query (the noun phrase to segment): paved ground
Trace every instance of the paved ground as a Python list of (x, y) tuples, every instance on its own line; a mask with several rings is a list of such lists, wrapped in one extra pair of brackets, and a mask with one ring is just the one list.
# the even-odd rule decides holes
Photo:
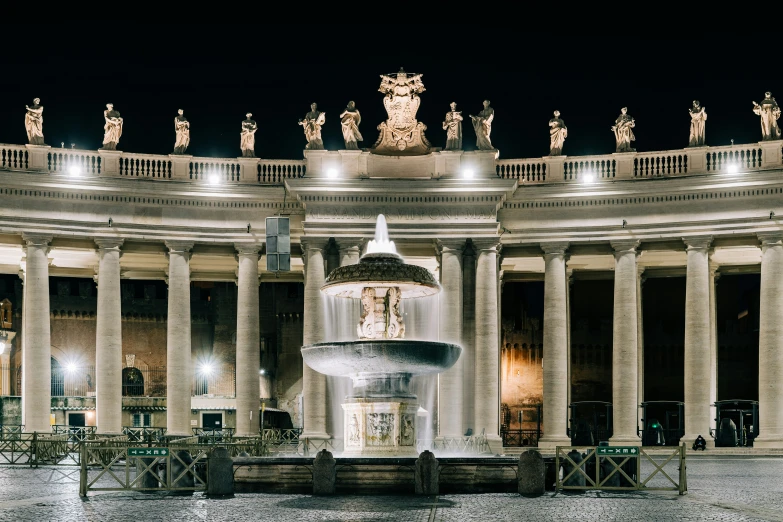
[(357, 496), (318, 498), (302, 495), (243, 494), (227, 500), (207, 499), (200, 494), (189, 497), (163, 497), (155, 495), (116, 493), (93, 494), (85, 501), (78, 496), (78, 471), (73, 468), (45, 468), (34, 470), (22, 467), (0, 467), (0, 520), (29, 521), (65, 520), (70, 521), (229, 521), (260, 520), (294, 522), (325, 521), (461, 521), (524, 520), (635, 521), (714, 520), (737, 521), (783, 521), (783, 458), (724, 457), (718, 458), (701, 457), (689, 460), (688, 476), (689, 494), (680, 498), (676, 493), (623, 493), (551, 494), (535, 499), (526, 499), (513, 494), (447, 495), (436, 497)]

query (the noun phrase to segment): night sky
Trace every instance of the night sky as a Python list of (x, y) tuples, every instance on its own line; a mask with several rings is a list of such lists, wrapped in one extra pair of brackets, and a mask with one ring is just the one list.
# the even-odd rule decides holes
[(66, 24), (38, 27), (39, 43), (4, 28), (0, 66), (0, 143), (26, 143), (24, 124), (25, 105), (40, 96), (44, 111), (44, 133), (47, 145), (92, 149), (101, 147), (105, 103), (112, 102), (125, 120), (120, 151), (168, 155), (174, 148), (173, 119), (181, 107), (191, 124), (190, 155), (238, 157), (240, 124), (248, 111), (259, 124), (255, 149), (259, 157), (301, 159), (306, 140), (298, 123), (314, 100), (327, 115), (322, 137), (328, 150), (344, 147), (338, 117), (350, 99), (355, 101), (363, 119), (360, 128), (366, 140), (359, 147), (372, 147), (377, 137), (376, 126), (387, 118), (378, 89), (381, 75), (400, 70), (422, 73), (425, 89), (417, 119), (428, 126), (427, 137), (437, 147), (446, 145), (441, 123), (453, 100), (465, 117), (464, 149), (473, 150), (476, 138), (467, 116), (482, 110), (482, 100), (489, 97), (496, 112), (491, 139), (503, 158), (538, 157), (548, 154), (548, 122), (557, 108), (570, 131), (563, 150), (569, 156), (614, 153), (614, 138), (610, 128), (624, 105), (636, 120), (636, 147), (639, 152), (687, 147), (691, 100), (699, 99), (708, 112), (706, 136), (708, 146), (758, 142), (761, 137), (759, 119), (752, 111), (752, 101), (760, 101), (768, 89), (783, 102), (783, 70), (778, 56), (755, 45), (733, 42), (733, 34), (690, 40), (636, 38), (632, 33), (618, 40), (560, 36), (555, 33), (520, 33), (499, 27), (482, 34), (470, 26), (377, 26), (358, 32), (338, 25), (324, 24), (318, 31), (304, 32), (304, 26), (235, 26), (112, 24), (113, 39), (96, 32), (71, 31)]

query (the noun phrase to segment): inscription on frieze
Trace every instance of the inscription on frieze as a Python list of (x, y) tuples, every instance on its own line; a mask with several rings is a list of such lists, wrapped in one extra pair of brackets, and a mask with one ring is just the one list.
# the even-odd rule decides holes
[(388, 222), (413, 221), (437, 221), (464, 220), (496, 220), (496, 211), (494, 206), (474, 207), (429, 207), (425, 206), (408, 208), (376, 206), (371, 208), (341, 207), (334, 207), (311, 209), (306, 213), (306, 219), (327, 221), (334, 220), (373, 221), (378, 214), (383, 214)]

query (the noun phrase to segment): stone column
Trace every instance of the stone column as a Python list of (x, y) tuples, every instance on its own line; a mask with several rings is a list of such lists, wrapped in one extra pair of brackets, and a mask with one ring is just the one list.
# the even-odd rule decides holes
[(637, 324), (637, 399), (638, 403), (637, 414), (637, 427), (642, 433), (644, 428), (642, 418), (643, 418), (641, 404), (644, 400), (644, 338), (643, 315), (643, 296), (642, 291), (645, 280), (644, 273), (645, 267), (641, 266), (637, 264)]
[(338, 239), (336, 241), (339, 253), (339, 266), (343, 266), (356, 264), (359, 262), (361, 254), (361, 239)]
[(762, 245), (760, 308), (759, 341), (759, 435), (754, 442), (754, 448), (783, 448), (783, 380), (781, 376), (783, 372), (783, 233), (758, 234)]
[(237, 251), (238, 268), (237, 272), (238, 280), (236, 352), (236, 432), (237, 436), (250, 437), (259, 435), (260, 381), (260, 346), (258, 253), (261, 248), (260, 244), (234, 244)]
[[(326, 240), (316, 241), (302, 241), (302, 249), (305, 255), (304, 319), (303, 342), (305, 346), (323, 341), (325, 322), (322, 295), (320, 290), (325, 281), (325, 267), (324, 252), (326, 245)], [(303, 368), (303, 432), (301, 437), (318, 440), (329, 439), (330, 435), (326, 431), (326, 376), (317, 372), (304, 363)]]
[(717, 428), (717, 423), (716, 419), (717, 415), (716, 407), (714, 405), (717, 400), (718, 374), (718, 347), (717, 324), (717, 300), (716, 293), (718, 280), (720, 276), (718, 265), (711, 263), (709, 271), (710, 277), (709, 285), (710, 295), (710, 348), (711, 352), (710, 363), (710, 376), (711, 380), (710, 389), (710, 426), (713, 430)]
[(463, 368), (463, 434), (469, 427), (475, 431), (474, 403), (475, 397), (475, 372), (470, 370), (475, 367), (475, 317), (476, 257), (473, 247), (469, 244), (463, 253), (462, 267), (463, 271), (463, 308), (462, 323), (463, 327), (462, 338), (463, 351), (461, 357)]
[[(462, 273), (462, 252), (464, 248), (464, 241), (438, 240), (438, 246), (440, 257), (440, 276), (442, 289), (439, 295), (439, 341), (461, 345), (462, 337), (462, 292), (463, 288)], [(463, 436), (463, 383), (464, 363), (462, 355), (452, 368), (439, 375), (439, 437), (454, 438)]]
[(499, 435), (499, 355), (497, 314), (498, 310), (498, 278), (497, 257), (500, 244), (495, 240), (477, 240), (473, 242), (478, 255), (476, 273), (475, 352), (475, 434), (485, 434), (493, 453), (502, 452), (502, 441)]
[(545, 268), (544, 317), (543, 332), (543, 409), (544, 435), (539, 442), (540, 448), (553, 448), (559, 445), (570, 446), (570, 440), (567, 434), (568, 402), (568, 350), (567, 289), (566, 267), (568, 242), (542, 244), (541, 247), (544, 252)]
[(699, 434), (706, 439), (708, 447), (714, 447), (714, 441), (709, 435), (710, 422), (711, 352), (709, 252), (713, 237), (709, 236), (683, 238), (687, 248), (687, 266), (684, 356), (684, 403), (685, 434), (681, 441), (690, 445)]
[(103, 434), (122, 434), (122, 329), (120, 279), (120, 263), (122, 239), (96, 239), (99, 254), (96, 338), (96, 418), (97, 432)]
[(26, 243), (26, 256), (24, 302), (24, 347), (22, 355), (23, 387), (22, 392), (22, 420), (26, 432), (51, 432), (50, 416), (51, 408), (51, 348), (49, 282), (49, 246), (52, 236), (25, 233), (21, 236)]
[[(571, 324), (571, 311), (572, 291), (574, 279), (573, 276), (573, 270), (567, 268), (567, 258), (566, 260), (566, 277), (567, 281), (566, 304), (566, 324), (567, 340), (566, 344), (567, 350), (567, 354), (566, 358), (567, 362), (567, 384), (566, 388), (567, 392), (567, 405), (570, 405), (572, 401), (573, 386), (572, 385), (572, 343), (571, 339), (572, 335)], [(570, 410), (568, 415), (570, 418)]]
[(638, 343), (638, 300), (637, 295), (638, 275), (636, 258), (639, 240), (623, 240), (610, 242), (614, 250), (615, 266), (612, 358), (613, 432), (610, 442), (618, 444), (639, 444), (639, 438), (637, 433), (638, 385)]
[(167, 342), (167, 435), (192, 435), (190, 423), (191, 399), (193, 375), (191, 356), (190, 268), (189, 263), (193, 243), (174, 241), (167, 241), (166, 245), (169, 249)]

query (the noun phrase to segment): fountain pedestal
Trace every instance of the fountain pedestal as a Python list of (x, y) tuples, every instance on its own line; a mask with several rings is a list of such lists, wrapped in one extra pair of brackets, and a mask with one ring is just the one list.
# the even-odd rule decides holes
[(381, 400), (373, 399), (350, 398), (342, 407), (344, 411), (344, 456), (381, 457), (417, 456), (416, 439), (416, 417), (418, 406), (417, 398), (397, 398)]

